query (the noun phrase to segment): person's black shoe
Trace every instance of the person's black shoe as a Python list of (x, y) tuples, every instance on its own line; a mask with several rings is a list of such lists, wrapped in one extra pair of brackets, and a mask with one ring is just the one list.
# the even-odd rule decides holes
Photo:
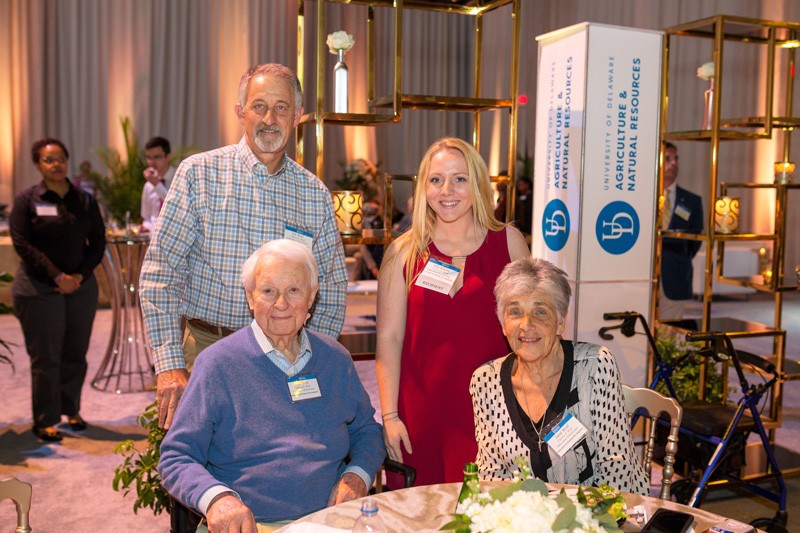
[(76, 414), (76, 415), (68, 417), (68, 422), (72, 430), (77, 431), (82, 431), (87, 429), (88, 425), (84, 419), (79, 415), (81, 414)]
[(34, 434), (40, 439), (49, 442), (58, 442), (62, 441), (63, 437), (62, 433), (52, 426), (46, 427), (34, 427), (33, 430)]

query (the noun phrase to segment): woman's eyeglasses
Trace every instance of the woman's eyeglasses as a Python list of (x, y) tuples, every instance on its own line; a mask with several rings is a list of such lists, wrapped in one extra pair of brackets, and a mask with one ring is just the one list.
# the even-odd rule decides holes
[(63, 164), (67, 163), (67, 158), (62, 156), (63, 157), (55, 157), (45, 156), (41, 158), (41, 161), (46, 164), (52, 164), (57, 162)]

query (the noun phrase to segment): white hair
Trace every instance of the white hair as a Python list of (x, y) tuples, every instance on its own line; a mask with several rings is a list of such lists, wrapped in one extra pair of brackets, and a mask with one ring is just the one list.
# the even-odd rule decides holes
[(279, 257), (296, 263), (303, 266), (306, 270), (308, 282), (312, 291), (316, 291), (319, 286), (317, 263), (310, 248), (304, 244), (288, 239), (277, 239), (265, 243), (249, 256), (242, 266), (241, 280), (245, 289), (249, 294), (255, 287), (255, 269), (258, 264), (270, 258)]

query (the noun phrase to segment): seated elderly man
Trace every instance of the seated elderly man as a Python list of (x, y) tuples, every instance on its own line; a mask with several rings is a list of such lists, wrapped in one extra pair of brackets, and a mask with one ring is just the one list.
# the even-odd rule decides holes
[(206, 515), (209, 531), (256, 531), (256, 522), (269, 525), (301, 517), (329, 505), (364, 497), (385, 456), (380, 426), (373, 419), (374, 411), (346, 349), (329, 337), (303, 328), (318, 290), (317, 264), (308, 246), (282, 238), (263, 245), (243, 264), (242, 281), (254, 319), (253, 323), (209, 347), (198, 356), (173, 425), (162, 443), (159, 470), (164, 487), (178, 500)]

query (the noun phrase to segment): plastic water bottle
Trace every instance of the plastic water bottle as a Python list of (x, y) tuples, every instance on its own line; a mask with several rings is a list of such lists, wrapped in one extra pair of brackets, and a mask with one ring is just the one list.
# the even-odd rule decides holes
[(356, 521), (352, 530), (353, 533), (360, 532), (380, 532), (385, 533), (388, 531), (378, 513), (379, 510), (376, 502), (371, 498), (365, 498), (362, 503), (361, 508), (361, 515)]

